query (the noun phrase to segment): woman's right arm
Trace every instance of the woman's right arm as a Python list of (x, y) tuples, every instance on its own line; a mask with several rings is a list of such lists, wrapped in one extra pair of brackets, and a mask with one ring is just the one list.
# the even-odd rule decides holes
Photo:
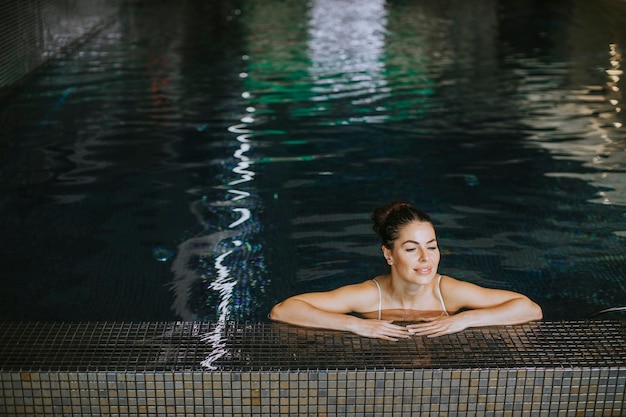
[[(351, 312), (367, 310), (368, 299), (372, 295), (367, 282), (343, 287), (329, 292), (308, 293), (294, 296), (274, 306), (270, 313), (270, 318), (273, 320), (306, 327), (349, 331), (362, 336), (378, 338), (395, 341), (399, 338), (406, 338), (410, 337), (408, 330), (402, 326), (395, 325), (388, 321), (364, 319), (347, 314)], [(374, 305), (378, 305), (376, 300)]]

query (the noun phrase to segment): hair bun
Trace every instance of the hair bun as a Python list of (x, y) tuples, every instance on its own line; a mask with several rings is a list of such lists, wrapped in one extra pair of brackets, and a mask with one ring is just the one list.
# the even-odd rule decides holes
[(392, 201), (386, 205), (375, 209), (371, 217), (373, 223), (372, 227), (374, 231), (382, 240), (385, 246), (390, 247), (398, 236), (400, 228), (413, 221), (433, 223), (431, 222), (429, 215), (417, 209), (408, 203), (401, 201)]

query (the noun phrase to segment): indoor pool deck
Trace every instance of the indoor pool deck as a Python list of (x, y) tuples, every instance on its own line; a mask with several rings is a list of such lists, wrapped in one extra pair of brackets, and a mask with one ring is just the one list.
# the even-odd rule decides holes
[(626, 416), (626, 322), (612, 321), (535, 322), (527, 325), (482, 328), (433, 339), (418, 337), (393, 343), (340, 332), (304, 329), (280, 324), (207, 323), (181, 322), (155, 323), (0, 323), (0, 415), (15, 416), (206, 416), (292, 415), (297, 416), (395, 416)]

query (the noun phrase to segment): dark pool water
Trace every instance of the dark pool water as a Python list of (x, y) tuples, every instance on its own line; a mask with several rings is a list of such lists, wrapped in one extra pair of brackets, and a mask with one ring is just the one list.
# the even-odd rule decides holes
[(626, 305), (626, 143), (622, 70), (626, 45), (626, 3), (618, 0), (541, 2), (528, 0), (370, 1), (324, 0), (150, 2), (122, 7), (120, 18), (74, 51), (49, 65), (0, 103), (1, 138), (0, 143), (0, 320), (265, 320), (271, 305), (289, 295), (361, 281), (385, 271), (378, 242), (370, 227), (371, 210), (393, 199), (406, 200), (431, 213), (437, 226), (443, 257), (439, 272), (484, 285), (521, 291), (542, 304), (546, 320), (577, 319), (608, 307)]

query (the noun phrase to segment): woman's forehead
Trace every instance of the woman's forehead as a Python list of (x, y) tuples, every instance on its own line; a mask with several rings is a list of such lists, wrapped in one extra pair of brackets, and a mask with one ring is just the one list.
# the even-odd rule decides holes
[(431, 223), (425, 222), (418, 222), (414, 221), (414, 222), (409, 223), (400, 229), (399, 233), (398, 240), (402, 242), (409, 240), (420, 242), (427, 242), (436, 238), (435, 230)]

